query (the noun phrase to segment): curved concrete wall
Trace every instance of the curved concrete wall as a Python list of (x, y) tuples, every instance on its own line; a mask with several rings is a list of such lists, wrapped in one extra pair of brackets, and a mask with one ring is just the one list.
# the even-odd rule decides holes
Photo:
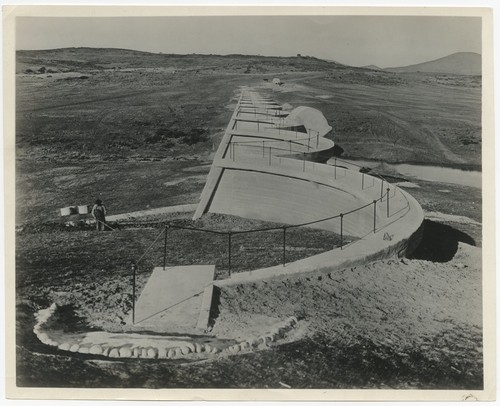
[[(325, 151), (332, 150), (334, 143), (318, 134), (314, 135), (283, 129), (287, 113), (281, 111), (279, 116), (266, 109), (267, 103), (256, 92), (243, 92), (216, 155), (194, 219), (209, 211), (294, 225), (343, 214), (343, 234), (360, 238), (347, 246), (282, 266), (235, 274), (229, 279), (216, 284), (238, 283), (242, 281), (270, 277), (284, 273), (302, 272), (323, 267), (339, 267), (394, 255), (403, 255), (414, 249), (420, 238), (423, 212), (419, 204), (407, 193), (378, 178), (343, 168), (309, 161), (316, 156), (325, 157)], [(340, 218), (316, 223), (308, 226), (340, 233)], [(245, 108), (240, 110), (241, 100), (245, 100)], [(254, 108), (254, 113), (249, 112), (249, 106)]]
[[(230, 214), (243, 217), (287, 224), (305, 223), (347, 212), (357, 207), (365, 205), (368, 201), (344, 190), (338, 189), (306, 179), (301, 179), (267, 172), (225, 168), (221, 176), (217, 191), (209, 207), (210, 212)], [(373, 206), (364, 209), (346, 216), (343, 221), (343, 232), (347, 235), (361, 237), (373, 230)], [(310, 227), (332, 231), (340, 233), (340, 219), (336, 218), (310, 225)], [(377, 218), (381, 217), (380, 209)]]

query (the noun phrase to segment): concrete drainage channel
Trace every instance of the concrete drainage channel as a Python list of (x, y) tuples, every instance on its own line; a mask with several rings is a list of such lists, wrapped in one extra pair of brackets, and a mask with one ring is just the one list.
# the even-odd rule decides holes
[(263, 350), (268, 348), (279, 340), (285, 338), (286, 334), (296, 326), (298, 322), (297, 318), (293, 316), (275, 325), (268, 333), (255, 337), (250, 337), (245, 340), (229, 345), (211, 337), (206, 337), (207, 342), (194, 342), (190, 336), (174, 336), (176, 337), (120, 333), (94, 332), (76, 334), (66, 333), (62, 334), (48, 329), (47, 325), (51, 318), (57, 310), (57, 304), (52, 304), (49, 308), (38, 311), (35, 315), (37, 322), (33, 330), (35, 334), (42, 343), (55, 347), (63, 351), (115, 358), (168, 359), (203, 359), (231, 355), (254, 350)]

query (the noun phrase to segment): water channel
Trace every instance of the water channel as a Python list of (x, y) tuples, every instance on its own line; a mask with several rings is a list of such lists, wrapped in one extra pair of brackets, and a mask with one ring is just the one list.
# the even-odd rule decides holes
[[(477, 188), (481, 188), (482, 180), (482, 172), (478, 171), (466, 170), (451, 168), (428, 165), (418, 165), (402, 163), (403, 164), (386, 164), (402, 175), (418, 179), (429, 181), (455, 184)], [(369, 168), (373, 168), (380, 165), (380, 161), (350, 159), (342, 160), (339, 158), (337, 162), (337, 166), (348, 166), (346, 162), (352, 164), (352, 169), (357, 170), (356, 165)], [(334, 165), (334, 157), (327, 162)]]

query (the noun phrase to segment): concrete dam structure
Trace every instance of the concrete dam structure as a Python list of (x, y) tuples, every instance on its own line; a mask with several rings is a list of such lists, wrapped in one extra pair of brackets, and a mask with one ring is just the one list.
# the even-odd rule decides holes
[(290, 225), (301, 225), (330, 231), (347, 236), (355, 237), (355, 241), (342, 247), (288, 264), (246, 272), (234, 273), (229, 279), (214, 282), (218, 285), (270, 277), (286, 273), (304, 272), (325, 267), (342, 267), (395, 255), (402, 256), (410, 253), (420, 241), (423, 212), (419, 204), (411, 195), (382, 179), (350, 169), (340, 163), (333, 165), (322, 164), (333, 154), (334, 142), (324, 137), (332, 130), (321, 111), (307, 107), (298, 107), (288, 113), (279, 104), (255, 91), (244, 88), (217, 152), (194, 217), (195, 220), (207, 212), (227, 214)]
[[(413, 197), (383, 179), (349, 169), (338, 159), (334, 159), (334, 165), (323, 164), (333, 153), (334, 142), (325, 137), (332, 129), (321, 112), (309, 107), (299, 107), (287, 113), (280, 105), (250, 89), (244, 89), (218, 149), (194, 215), (195, 220), (208, 212), (227, 214), (279, 223), (283, 224), (283, 264), (242, 272), (230, 272), (228, 278), (215, 280), (215, 264), (172, 266), (155, 267), (132, 310), (128, 324), (135, 330), (125, 333), (111, 333), (103, 331), (71, 332), (52, 331), (50, 320), (58, 310), (55, 304), (36, 313), (37, 323), (33, 330), (41, 342), (64, 351), (113, 358), (131, 358), (189, 360), (201, 360), (267, 348), (292, 330), (299, 320), (294, 316), (265, 327), (265, 331), (255, 331), (241, 340), (207, 335), (214, 298), (214, 288), (255, 281), (278, 276), (319, 270), (327, 272), (397, 255), (401, 256), (410, 253), (420, 241), (424, 212)], [(340, 247), (292, 262), (285, 262), (286, 227), (312, 227), (340, 234)], [(231, 257), (231, 232), (212, 231), (228, 237), (229, 265)], [(166, 252), (168, 226), (164, 231)], [(189, 210), (193, 206), (183, 207), (174, 210)]]

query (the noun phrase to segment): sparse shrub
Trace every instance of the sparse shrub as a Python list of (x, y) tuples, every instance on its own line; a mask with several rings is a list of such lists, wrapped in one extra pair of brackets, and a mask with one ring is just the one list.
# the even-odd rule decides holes
[(42, 74), (44, 74), (46, 72), (46, 68), (44, 67), (40, 67), (42, 68), (38, 69), (38, 72)]
[(190, 133), (185, 136), (181, 139), (181, 142), (188, 145), (193, 145), (201, 142), (205, 142), (209, 139), (208, 138), (205, 134), (206, 130), (202, 129), (192, 129)]
[(25, 73), (30, 74), (34, 73), (34, 71), (33, 70), (28, 68), (28, 69), (25, 70)]
[(479, 141), (473, 138), (463, 138), (460, 140), (463, 146), (464, 145), (478, 144), (479, 142)]

